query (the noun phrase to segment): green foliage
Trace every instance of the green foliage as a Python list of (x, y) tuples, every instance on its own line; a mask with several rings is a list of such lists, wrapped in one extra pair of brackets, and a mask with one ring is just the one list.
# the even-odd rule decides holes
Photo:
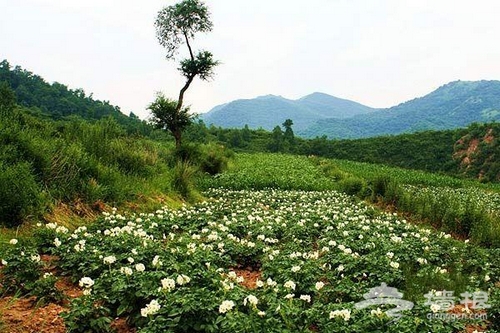
[(71, 301), (71, 310), (66, 312), (60, 313), (64, 320), (68, 333), (108, 332), (112, 332), (110, 326), (112, 319), (110, 316), (110, 310), (100, 304), (91, 296), (86, 296), (88, 297), (77, 298)]
[[(454, 290), (454, 303), (459, 302), (459, 292), (490, 291), (494, 311), (497, 305), (495, 285), (500, 267), (498, 251), (452, 239), (449, 235), (410, 224), (397, 215), (378, 211), (357, 199), (335, 191), (233, 190), (218, 188), (205, 193), (209, 200), (175, 210), (164, 208), (147, 214), (123, 215), (116, 211), (105, 214), (93, 224), (68, 233), (55, 226), (50, 226), (61, 243), (51, 249), (60, 259), (60, 270), (77, 280), (90, 282), (81, 284), (88, 294), (71, 302), (69, 311), (64, 316), (68, 330), (78, 332), (108, 332), (111, 318), (127, 317), (129, 324), (139, 332), (313, 332), (319, 330), (327, 332), (412, 332), (429, 331), (442, 333), (460, 331), (473, 322), (469, 320), (451, 322), (427, 318), (431, 311), (423, 295), (433, 290)], [(393, 305), (381, 305), (378, 315), (375, 307), (356, 309), (354, 304), (363, 300), (363, 295), (383, 282), (400, 290), (404, 299), (416, 303), (412, 310), (404, 313), (399, 321), (390, 323), (391, 319), (385, 313)], [(247, 289), (242, 282), (240, 269), (251, 270), (244, 264), (262, 272), (255, 289)], [(347, 317), (340, 316), (339, 311), (347, 311)]]
[(32, 215), (38, 215), (41, 211), (41, 201), (43, 196), (40, 184), (36, 180), (30, 164), (25, 162), (11, 165), (4, 165), (0, 160), (0, 217), (6, 227), (14, 227), (19, 226), (26, 217)]
[(173, 188), (185, 198), (192, 198), (194, 194), (194, 178), (196, 174), (197, 170), (190, 162), (186, 161), (179, 161), (174, 168), (172, 178), (172, 184)]
[(11, 112), (15, 105), (16, 101), (15, 93), (7, 82), (0, 82), (0, 116), (5, 116), (10, 112)]
[[(119, 107), (110, 105), (108, 101), (101, 101), (93, 99), (92, 94), (88, 95), (81, 89), (73, 90), (62, 84), (56, 82), (52, 84), (47, 83), (43, 78), (17, 66), (12, 68), (7, 60), (3, 60), (0, 64), (0, 83), (2, 86), (0, 95), (5, 96), (5, 87), (9, 86), (15, 93), (18, 105), (28, 108), (33, 114), (37, 114), (57, 120), (78, 117), (88, 120), (97, 120), (107, 117), (111, 117), (116, 120), (119, 124), (125, 127), (129, 133), (140, 133), (145, 135), (151, 133), (151, 128), (145, 123), (136, 118), (132, 118), (128, 117), (121, 112)], [(0, 100), (4, 98), (0, 96)]]
[(203, 147), (203, 155), (202, 159), (200, 163), (200, 170), (205, 173), (214, 176), (223, 172), (227, 169), (229, 160), (232, 156), (232, 152), (229, 150), (224, 148), (223, 146), (213, 144)]
[(34, 248), (24, 246), (19, 243), (15, 244), (9, 243), (11, 244), (1, 245), (7, 247), (3, 255), (2, 260), (3, 268), (1, 269), (0, 280), (1, 294), (12, 294), (16, 292), (25, 295), (32, 291), (42, 274), (42, 264), (40, 260), (40, 257)]
[(50, 303), (55, 303), (59, 304), (63, 301), (65, 297), (63, 293), (56, 287), (57, 278), (51, 273), (46, 273), (40, 278), (34, 282), (29, 295), (34, 296), (37, 298), (37, 306), (44, 306)]
[(157, 128), (170, 131), (176, 140), (180, 140), (181, 134), (191, 123), (192, 117), (189, 113), (189, 108), (184, 108), (178, 109), (180, 103), (165, 97), (162, 93), (158, 93), (154, 102), (147, 107), (152, 112), (152, 118), (151, 120)]
[(339, 186), (342, 192), (344, 192), (349, 195), (363, 195), (363, 192), (366, 186), (365, 182), (361, 179), (356, 177), (349, 177), (344, 179), (343, 179), (339, 182)]
[(174, 57), (179, 47), (190, 38), (194, 38), (195, 35), (200, 32), (210, 32), (213, 26), (208, 9), (204, 3), (198, 0), (184, 0), (177, 4), (165, 7), (159, 12), (155, 22), (156, 32), (159, 43), (166, 49), (168, 59)]
[(212, 178), (205, 178), (200, 184), (201, 187), (206, 189), (210, 187), (221, 187), (233, 189), (259, 189), (272, 188), (287, 189), (320, 190), (332, 189), (336, 186), (333, 181), (327, 177), (314, 165), (312, 160), (306, 157), (280, 154), (244, 154), (242, 153), (235, 156), (235, 167), (222, 174)]
[(446, 84), (423, 97), (414, 99), (390, 108), (380, 110), (364, 115), (359, 115), (345, 119), (337, 119), (333, 118), (320, 120), (305, 130), (298, 133), (305, 137), (316, 137), (325, 135), (329, 138), (341, 138), (346, 139), (363, 138), (386, 135), (392, 135), (432, 130), (441, 130), (464, 127), (476, 122), (492, 122), (500, 119), (500, 113), (496, 112), (500, 109), (500, 81), (484, 81), (457, 81)]
[(28, 114), (24, 108), (18, 108), (15, 112), (3, 118), (0, 124), (0, 216), (0, 224), (7, 226), (16, 226), (30, 217), (38, 217), (55, 203), (62, 201), (70, 205), (77, 202), (91, 205), (99, 200), (113, 203), (133, 200), (136, 196), (151, 193), (168, 192), (170, 188), (165, 179), (170, 177), (171, 169), (166, 162), (171, 154), (171, 145), (144, 138), (130, 136), (113, 118), (105, 118), (93, 123), (77, 119), (61, 121), (44, 120)]
[(178, 101), (173, 101), (165, 98), (162, 94), (158, 94), (157, 99), (149, 107), (153, 114), (153, 120), (159, 127), (168, 129), (175, 138), (176, 147), (180, 147), (182, 143), (182, 133), (191, 122), (191, 118), (188, 112), (189, 108), (183, 108), (184, 95), (196, 76), (205, 82), (213, 77), (215, 67), (219, 64), (208, 51), (199, 51), (195, 56), (189, 40), (194, 38), (197, 33), (212, 31), (212, 24), (208, 9), (202, 1), (196, 0), (184, 0), (176, 4), (165, 7), (159, 12), (155, 22), (156, 34), (159, 42), (167, 51), (166, 59), (173, 59), (180, 46), (185, 43), (189, 52), (189, 57), (181, 60), (179, 69), (186, 81), (180, 91)]

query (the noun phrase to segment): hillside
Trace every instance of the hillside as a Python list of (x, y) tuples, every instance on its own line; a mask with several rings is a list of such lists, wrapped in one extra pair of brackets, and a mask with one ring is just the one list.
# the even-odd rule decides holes
[(202, 114), (200, 118), (204, 120), (207, 125), (212, 125), (228, 128), (241, 128), (247, 125), (251, 128), (255, 129), (260, 128), (271, 130), (277, 125), (281, 124), (287, 119), (292, 119), (294, 123), (294, 128), (298, 130), (304, 130), (320, 119), (334, 118), (339, 119), (369, 113), (376, 110), (352, 101), (338, 98), (322, 93), (314, 93), (297, 100), (292, 100), (277, 96), (271, 95), (263, 96), (252, 99), (244, 99), (238, 100), (222, 105), (217, 106), (207, 113)]
[(455, 144), (453, 157), (459, 164), (459, 172), (463, 174), (477, 178), (483, 181), (500, 181), (500, 164), (499, 160), (500, 152), (500, 147), (498, 138), (500, 131), (500, 124), (491, 124), (487, 126), (472, 126)]
[(38, 113), (42, 116), (48, 117), (55, 120), (59, 120), (77, 116), (87, 120), (98, 120), (107, 117), (113, 117), (119, 124), (124, 125), (129, 129), (131, 128), (145, 130), (140, 121), (132, 112), (130, 118), (122, 113), (119, 107), (111, 105), (108, 101), (95, 100), (90, 93), (88, 96), (83, 89), (71, 90), (66, 85), (56, 82), (51, 84), (47, 82), (41, 77), (19, 66), (12, 67), (8, 60), (3, 60), (0, 64), (0, 83), (7, 83), (15, 93), (17, 104), (30, 109), (32, 113)]
[(425, 130), (449, 129), (467, 126), (473, 122), (488, 122), (500, 120), (500, 81), (486, 81), (457, 81), (446, 84), (426, 96), (409, 101), (393, 107), (365, 115), (359, 115), (346, 119), (321, 119), (305, 130), (299, 130), (298, 134), (305, 137), (326, 136), (330, 138), (359, 138), (393, 134), (407, 133)]

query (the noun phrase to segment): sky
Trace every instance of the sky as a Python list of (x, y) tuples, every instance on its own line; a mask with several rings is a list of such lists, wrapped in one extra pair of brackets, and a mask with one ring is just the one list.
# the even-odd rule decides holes
[[(457, 80), (500, 79), (500, 25), (498, 21), (500, 1), (494, 0), (283, 0), (206, 0), (215, 27), (211, 33), (197, 35), (192, 45), (195, 49), (211, 51), (220, 62), (213, 80), (207, 83), (196, 79), (184, 97), (194, 113), (207, 112), (213, 107), (233, 100), (271, 94), (296, 99), (317, 91), (359, 102), (372, 107), (389, 107), (426, 94), (446, 83)], [(185, 81), (178, 71), (178, 61), (165, 59), (166, 54), (156, 39), (154, 21), (159, 10), (176, 2), (168, 0), (0, 0), (0, 61), (5, 59), (43, 77), (49, 82), (59, 81), (73, 89), (82, 88), (96, 98), (119, 106), (124, 113), (133, 112), (143, 118), (148, 117), (147, 106), (155, 99), (155, 93), (160, 91), (175, 99)], [(187, 57), (187, 49), (183, 47), (179, 56)]]

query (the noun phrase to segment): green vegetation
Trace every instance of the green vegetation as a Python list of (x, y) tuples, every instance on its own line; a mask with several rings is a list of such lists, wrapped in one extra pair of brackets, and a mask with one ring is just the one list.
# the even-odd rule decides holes
[(376, 110), (355, 102), (320, 93), (314, 93), (297, 100), (291, 100), (278, 96), (270, 95), (258, 97), (253, 99), (237, 100), (223, 105), (217, 106), (207, 113), (200, 116), (208, 124), (228, 128), (240, 128), (247, 124), (250, 128), (255, 129), (261, 128), (271, 131), (277, 124), (281, 124), (286, 119), (292, 119), (297, 130), (302, 131), (321, 119), (334, 118), (346, 118), (362, 114), (367, 114)]
[(251, 130), (247, 125), (242, 129), (225, 129), (214, 127), (206, 127), (203, 121), (191, 125), (186, 134), (189, 140), (196, 142), (216, 142), (229, 147), (236, 151), (247, 152), (280, 152), (304, 155), (308, 156), (312, 155), (342, 160), (348, 160), (380, 165), (394, 166), (409, 169), (416, 169), (450, 175), (458, 177), (480, 178), (482, 182), (497, 182), (500, 178), (500, 165), (497, 161), (498, 151), (498, 134), (500, 130), (500, 125), (496, 123), (480, 124), (472, 124), (468, 128), (442, 131), (427, 131), (419, 133), (351, 140), (329, 140), (324, 137), (313, 139), (305, 139), (295, 136), (289, 123), (282, 128), (277, 125), (271, 133), (264, 130)]
[(271, 131), (277, 124), (281, 124), (286, 119), (293, 119), (298, 135), (305, 138), (326, 137), (332, 139), (350, 139), (392, 135), (433, 130), (442, 130), (466, 127), (475, 122), (491, 122), (500, 120), (500, 81), (457, 81), (449, 83), (426, 95), (387, 109), (374, 109), (351, 101), (339, 99), (325, 94), (315, 93), (295, 101), (278, 96), (269, 95), (247, 100), (237, 100), (216, 107), (201, 117), (208, 124), (228, 128), (241, 128), (247, 123), (251, 129), (261, 128)]
[(71, 90), (66, 86), (56, 82), (52, 84), (47, 83), (43, 78), (29, 71), (23, 69), (19, 66), (12, 67), (7, 60), (3, 60), (0, 64), (0, 105), (4, 97), (5, 91), (13, 90), (19, 106), (25, 107), (25, 110), (39, 117), (50, 118), (56, 120), (79, 117), (86, 120), (96, 120), (108, 117), (114, 118), (118, 123), (126, 128), (128, 133), (135, 133), (148, 134), (152, 129), (144, 123), (139, 120), (132, 112), (129, 118), (121, 112), (119, 107), (110, 105), (108, 101), (93, 100), (92, 94), (88, 95), (81, 89)]
[[(272, 189), (256, 191), (220, 189), (206, 191), (207, 201), (177, 210), (165, 208), (146, 214), (129, 215), (114, 211), (106, 213), (93, 224), (70, 231), (55, 224), (43, 226), (36, 230), (37, 242), (31, 245), (11, 242), (8, 252), (3, 258), (5, 265), (2, 281), (20, 280), (36, 282), (42, 279), (43, 265), (39, 260), (40, 243), (50, 245), (44, 250), (58, 257), (57, 267), (79, 284), (85, 295), (72, 300), (69, 311), (63, 314), (68, 332), (96, 331), (109, 332), (112, 318), (123, 317), (140, 332), (354, 332), (377, 332), (382, 326), (384, 332), (461, 332), (470, 324), (498, 329), (498, 295), (495, 285), (500, 275), (499, 250), (483, 249), (452, 238), (447, 234), (409, 224), (404, 219), (391, 213), (383, 213), (350, 196), (334, 191), (309, 191)], [(452, 322), (427, 317), (429, 313), (446, 314), (446, 306), (436, 307), (437, 297), (428, 303), (424, 294), (434, 295), (443, 290), (454, 291), (449, 301), (458, 305), (464, 293), (490, 292), (488, 301), (493, 307), (487, 310), (488, 320), (459, 320)], [(355, 305), (364, 300), (363, 296), (383, 283), (402, 292), (402, 299), (415, 303), (401, 313), (401, 318), (395, 322), (387, 313), (394, 305), (381, 304), (360, 308)], [(304, 161), (300, 158), (295, 165), (304, 169)]]
[(137, 135), (132, 136), (112, 117), (104, 118), (94, 122), (90, 122), (77, 118), (56, 121), (37, 117), (24, 107), (13, 107), (11, 103), (3, 102), (1, 107), (0, 127), (0, 225), (11, 227), (19, 226), (22, 222), (31, 220), (36, 221), (53, 211), (60, 204), (66, 205), (77, 215), (87, 215), (96, 209), (101, 209), (106, 205), (123, 205), (129, 202), (140, 202), (146, 206), (150, 197), (162, 201), (167, 196), (180, 196), (193, 200), (198, 197), (193, 184), (199, 173), (217, 174), (227, 166), (228, 156), (224, 149), (216, 145), (201, 145), (190, 153), (191, 166), (181, 172), (179, 167), (174, 167), (177, 160), (173, 144), (162, 132), (151, 131), (150, 138)]
[(153, 119), (158, 127), (168, 129), (175, 139), (176, 147), (180, 148), (182, 141), (182, 134), (190, 122), (189, 108), (183, 108), (184, 94), (197, 76), (205, 82), (213, 77), (215, 67), (219, 64), (208, 51), (200, 51), (195, 55), (192, 49), (192, 40), (196, 34), (211, 31), (213, 26), (208, 9), (204, 3), (198, 0), (184, 0), (179, 3), (163, 8), (158, 14), (155, 24), (158, 41), (167, 51), (166, 59), (174, 59), (180, 46), (185, 43), (189, 53), (189, 58), (181, 60), (179, 70), (186, 80), (184, 85), (181, 89), (177, 101), (170, 100), (159, 94), (154, 102), (149, 107), (154, 117)]
[(258, 190), (272, 188), (288, 190), (336, 190), (368, 200), (374, 203), (387, 205), (411, 216), (415, 220), (428, 223), (436, 228), (463, 238), (470, 238), (474, 243), (486, 246), (500, 247), (500, 187), (496, 185), (485, 185), (469, 180), (462, 180), (448, 176), (364, 163), (280, 154), (248, 154), (240, 153), (235, 158), (233, 167), (229, 171), (199, 183), (205, 188), (219, 187), (237, 190)]

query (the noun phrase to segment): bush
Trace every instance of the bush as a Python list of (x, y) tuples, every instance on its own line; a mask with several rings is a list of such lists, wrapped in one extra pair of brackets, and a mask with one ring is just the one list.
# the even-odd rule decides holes
[(208, 145), (205, 149), (200, 165), (201, 171), (207, 173), (211, 175), (215, 175), (221, 173), (227, 169), (229, 157), (230, 157), (231, 153), (229, 150), (225, 150), (223, 146), (215, 145)]
[(356, 177), (349, 177), (340, 181), (339, 183), (341, 191), (349, 195), (362, 195), (366, 187), (366, 184), (364, 180)]
[(372, 201), (376, 201), (382, 198), (385, 198), (386, 194), (389, 184), (391, 181), (390, 177), (386, 176), (377, 176), (376, 178), (371, 181), (372, 197)]
[(194, 193), (193, 179), (197, 171), (195, 167), (193, 167), (191, 163), (186, 161), (179, 161), (176, 165), (173, 171), (172, 187), (175, 190), (185, 198), (191, 198)]
[(20, 163), (8, 166), (4, 166), (0, 161), (0, 214), (3, 224), (8, 227), (15, 227), (21, 224), (26, 217), (32, 214), (36, 214), (40, 212), (42, 204), (42, 196), (41, 189), (33, 174), (29, 163)]

